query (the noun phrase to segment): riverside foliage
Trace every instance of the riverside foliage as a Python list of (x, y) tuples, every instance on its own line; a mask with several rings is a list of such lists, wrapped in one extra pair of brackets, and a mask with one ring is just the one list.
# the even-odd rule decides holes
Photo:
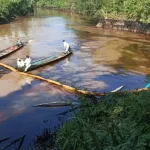
[(76, 114), (74, 110), (74, 115), (72, 115), (72, 121), (65, 124), (62, 129), (58, 132), (57, 139), (55, 143), (58, 150), (149, 150), (150, 148), (150, 92), (142, 92), (137, 94), (123, 93), (109, 94), (99, 101), (95, 101), (93, 97), (81, 97), (79, 102), (81, 102), (79, 107), (80, 111)]
[(36, 0), (36, 6), (49, 7), (66, 8), (74, 10), (79, 13), (87, 14), (89, 16), (93, 19), (97, 19), (96, 20), (103, 18), (123, 19), (128, 20), (132, 20), (139, 21), (147, 23), (150, 23), (150, 0)]
[(24, 16), (28, 14), (29, 13), (33, 12), (33, 5), (31, 0), (0, 0), (0, 24), (4, 23), (8, 23), (9, 22), (17, 16)]

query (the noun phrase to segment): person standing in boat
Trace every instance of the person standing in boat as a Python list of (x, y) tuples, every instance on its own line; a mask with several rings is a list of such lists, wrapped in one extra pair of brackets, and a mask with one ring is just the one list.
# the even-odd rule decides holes
[(70, 51), (70, 46), (64, 39), (63, 41), (65, 52), (65, 53), (69, 53)]
[(17, 60), (17, 67), (20, 68), (24, 67), (24, 61), (19, 58)]
[(18, 38), (18, 39), (16, 43), (17, 48), (18, 47), (22, 45), (23, 45), (19, 37)]
[(25, 71), (24, 69), (25, 73), (27, 70), (31, 65), (31, 59), (27, 54), (25, 61), (24, 60), (25, 64)]

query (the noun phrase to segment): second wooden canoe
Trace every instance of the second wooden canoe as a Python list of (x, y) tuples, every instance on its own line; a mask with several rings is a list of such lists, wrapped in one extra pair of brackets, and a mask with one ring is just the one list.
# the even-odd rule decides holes
[[(68, 52), (70, 53), (65, 53), (63, 52), (59, 54), (61, 55), (55, 55), (44, 58), (31, 62), (31, 66), (28, 68), (27, 72), (35, 69), (46, 65), (51, 63), (62, 59), (72, 54), (72, 51)], [(25, 69), (25, 67), (21, 68), (18, 68), (16, 67), (17, 70), (23, 72)]]
[(0, 52), (0, 59), (1, 59), (15, 52), (24, 46), (25, 45), (21, 45), (19, 46), (14, 45), (12, 46), (11, 46), (8, 48), (1, 51)]

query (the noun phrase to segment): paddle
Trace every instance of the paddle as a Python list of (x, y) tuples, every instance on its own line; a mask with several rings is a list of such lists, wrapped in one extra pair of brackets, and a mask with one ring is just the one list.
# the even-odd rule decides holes
[[(29, 40), (25, 42), (22, 42), (24, 45), (33, 41), (34, 40)], [(1, 52), (2, 52), (10, 48), (11, 46), (5, 49), (1, 50), (0, 51)]]
[(113, 93), (121, 90), (124, 86), (121, 86), (111, 91)]
[(34, 40), (29, 40), (25, 42), (22, 43), (29, 43), (33, 41)]
[(22, 42), (24, 46), (25, 45), (28, 43), (30, 43), (34, 40), (29, 40), (25, 42)]

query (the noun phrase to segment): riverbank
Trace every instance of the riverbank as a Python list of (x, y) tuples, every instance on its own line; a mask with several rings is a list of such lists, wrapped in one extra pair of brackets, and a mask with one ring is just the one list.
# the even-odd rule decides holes
[[(27, 45), (25, 49), (21, 50), (1, 61), (7, 64), (11, 64), (15, 63), (17, 58), (24, 58), (24, 56), (29, 55), (34, 59), (38, 59), (47, 56), (62, 52), (63, 45), (61, 40), (66, 39), (71, 45), (81, 45), (81, 49), (75, 52), (71, 57), (56, 64), (45, 66), (31, 73), (59, 81), (64, 84), (76, 87), (78, 89), (85, 89), (93, 91), (107, 92), (121, 85), (125, 85), (125, 90), (132, 89), (140, 87), (144, 87), (146, 83), (150, 81), (149, 77), (150, 67), (150, 62), (148, 58), (148, 51), (150, 43), (148, 36), (124, 32), (125, 33), (107, 30), (98, 29), (85, 22), (85, 19), (80, 20), (80, 18), (66, 13), (58, 12), (51, 10), (43, 10), (40, 12), (36, 12), (35, 16), (27, 17), (22, 17), (18, 20), (15, 21), (10, 24), (0, 26), (1, 38), (7, 40), (1, 40), (1, 44), (4, 48), (12, 45), (15, 41), (17, 36), (20, 36), (24, 40), (34, 39), (34, 41)], [(12, 138), (20, 137), (25, 131), (30, 139), (25, 139), (24, 146), (31, 142), (35, 134), (40, 134), (47, 124), (48, 127), (58, 123), (55, 119), (61, 112), (65, 111), (65, 108), (37, 108), (31, 106), (42, 103), (47, 103), (52, 101), (69, 100), (73, 101), (79, 99), (71, 93), (65, 93), (65, 91), (49, 84), (36, 81), (32, 81), (31, 84), (27, 83), (18, 91), (7, 93), (7, 96), (1, 98), (1, 122), (0, 130), (1, 134), (0, 139), (7, 137), (14, 137)], [(21, 80), (14, 76), (10, 78), (15, 80), (16, 86), (19, 86)], [(15, 39), (10, 40), (10, 37)], [(93, 107), (97, 105), (90, 105)]]
[(29, 1), (28, 0), (24, 1), (20, 1), (4, 0), (0, 0), (0, 7), (1, 5), (0, 14), (0, 24), (3, 24), (8, 23), (14, 19), (18, 16), (25, 16), (29, 14), (33, 13), (33, 4)]
[(148, 0), (140, 1), (136, 1), (135, 3), (131, 3), (133, 2), (128, 0), (123, 1), (119, 0), (115, 0), (112, 2), (111, 0), (107, 0), (107, 2), (104, 2), (101, 0), (94, 1), (88, 0), (84, 2), (80, 0), (74, 0), (76, 1), (68, 0), (51, 1), (43, 0), (38, 0), (36, 4), (37, 7), (48, 8), (52, 9), (67, 10), (73, 11), (77, 13), (86, 15), (91, 18), (92, 22), (97, 22), (97, 27), (103, 27), (101, 28), (120, 30), (146, 34), (150, 34), (150, 22), (149, 15), (150, 13), (148, 8), (146, 7), (148, 6), (150, 2)]
[(64, 125), (56, 135), (55, 142), (53, 137), (52, 141), (48, 144), (53, 143), (47, 147), (53, 146), (57, 149), (81, 149), (86, 150), (91, 149), (95, 150), (102, 149), (111, 149), (115, 150), (126, 149), (137, 150), (146, 149), (148, 150), (150, 148), (149, 143), (149, 136), (150, 132), (149, 130), (150, 124), (149, 126), (150, 109), (149, 111), (150, 104), (149, 100), (150, 96), (150, 92), (141, 92), (137, 94), (132, 94), (128, 93), (129, 94), (118, 93), (105, 95), (107, 96), (102, 99), (98, 99), (98, 101), (95, 97), (83, 96), (79, 97), (80, 103), (79, 108), (80, 112), (77, 113), (75, 110), (72, 110), (72, 121), (64, 124)]
[(109, 19), (105, 19), (101, 21), (95, 26), (99, 28), (110, 29), (116, 30), (127, 31), (138, 33), (146, 34), (149, 35), (150, 33), (150, 24), (146, 23), (139, 22), (133, 21), (121, 20)]

